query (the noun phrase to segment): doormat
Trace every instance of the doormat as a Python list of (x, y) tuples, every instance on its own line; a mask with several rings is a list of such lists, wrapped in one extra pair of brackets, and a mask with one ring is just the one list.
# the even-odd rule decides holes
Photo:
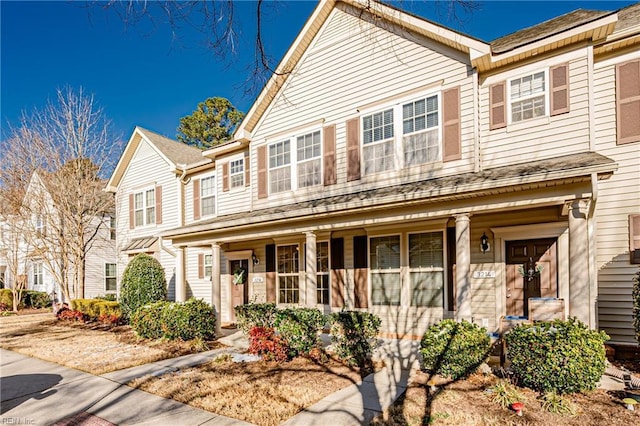
[(53, 426), (117, 426), (117, 425), (101, 418), (86, 412), (81, 412), (71, 416), (63, 419), (53, 424)]

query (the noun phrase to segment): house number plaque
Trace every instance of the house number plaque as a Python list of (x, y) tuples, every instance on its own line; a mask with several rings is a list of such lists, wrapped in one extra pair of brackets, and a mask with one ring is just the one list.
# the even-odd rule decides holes
[(474, 271), (472, 275), (472, 278), (479, 279), (491, 278), (495, 278), (496, 276), (496, 272), (492, 270), (490, 271)]

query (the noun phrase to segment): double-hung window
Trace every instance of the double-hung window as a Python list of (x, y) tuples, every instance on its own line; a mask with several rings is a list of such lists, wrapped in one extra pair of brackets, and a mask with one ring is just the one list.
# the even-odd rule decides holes
[(440, 157), (440, 138), (439, 115), (439, 103), (437, 94), (426, 98), (403, 104), (402, 108), (403, 116), (403, 132), (402, 141), (404, 160), (405, 166), (417, 165), (429, 162), (436, 162)]
[(110, 216), (112, 217), (109, 217), (109, 239), (113, 241), (114, 240), (116, 239), (116, 219), (114, 216)]
[(155, 189), (148, 189), (134, 194), (134, 210), (135, 226), (141, 226), (155, 224)]
[(320, 130), (295, 136), (269, 145), (268, 149), (269, 161), (269, 193), (277, 193), (319, 185), (322, 181), (322, 150), (321, 133)]
[(229, 180), (230, 188), (235, 188), (244, 187), (244, 158), (237, 159), (239, 160), (230, 161), (229, 170)]
[(317, 242), (316, 247), (317, 267), (316, 271), (317, 287), (317, 304), (329, 304), (329, 276), (330, 272), (329, 267), (329, 245), (327, 241)]
[(291, 190), (291, 144), (289, 139), (269, 145), (269, 151), (268, 149), (269, 159), (269, 181), (270, 193), (277, 193)]
[(278, 292), (279, 298), (278, 303), (289, 303), (294, 304), (299, 302), (299, 251), (297, 245), (277, 246), (277, 263), (278, 285)]
[(117, 290), (116, 264), (114, 263), (105, 263), (105, 292), (114, 292)]
[(209, 216), (215, 214), (215, 176), (209, 176), (201, 179), (200, 186), (200, 192), (201, 214), (203, 216)]
[(210, 278), (212, 275), (212, 260), (213, 258), (211, 254), (205, 254), (203, 263), (204, 267), (204, 276)]
[(442, 232), (427, 232), (429, 233), (409, 234), (409, 268), (411, 288), (411, 305), (421, 307), (443, 307), (444, 271), (443, 242), (443, 236)]
[(372, 300), (373, 305), (400, 305), (401, 297), (400, 262), (401, 256), (400, 235), (392, 235), (394, 236), (376, 237), (370, 239), (369, 254), (370, 257)]
[(297, 177), (298, 187), (307, 187), (320, 184), (321, 174), (321, 150), (320, 131), (315, 132), (296, 137), (297, 151)]
[(44, 283), (43, 279), (44, 277), (43, 266), (42, 262), (37, 262), (32, 264), (32, 284), (35, 286), (42, 286)]
[(35, 216), (35, 221), (34, 228), (35, 226), (36, 235), (40, 237), (46, 235), (45, 224), (44, 216), (40, 214), (39, 214)]
[(509, 99), (511, 115), (511, 122), (513, 123), (544, 116), (547, 114), (546, 76), (546, 71), (541, 71), (510, 80), (508, 85), (509, 91)]
[(388, 109), (380, 112), (362, 117), (364, 173), (366, 174), (377, 173), (395, 169), (394, 117), (394, 109)]

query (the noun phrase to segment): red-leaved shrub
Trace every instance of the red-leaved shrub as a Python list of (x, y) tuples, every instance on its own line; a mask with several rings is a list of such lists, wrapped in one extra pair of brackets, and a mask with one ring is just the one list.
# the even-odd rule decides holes
[(115, 314), (102, 314), (104, 315), (100, 315), (98, 319), (101, 323), (114, 326), (124, 324), (124, 320), (123, 317)]
[(56, 316), (58, 320), (74, 321), (78, 321), (85, 322), (89, 319), (87, 315), (79, 311), (67, 309), (68, 308), (62, 308), (57, 312)]
[(262, 356), (266, 360), (272, 360), (278, 362), (283, 362), (289, 360), (289, 349), (281, 337), (276, 334), (274, 328), (258, 327), (257, 326), (251, 328), (249, 332), (249, 340), (250, 344), (248, 349), (249, 353)]

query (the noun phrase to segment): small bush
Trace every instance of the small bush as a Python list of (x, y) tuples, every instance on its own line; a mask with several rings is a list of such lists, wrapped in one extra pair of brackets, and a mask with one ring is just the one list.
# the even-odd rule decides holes
[(512, 369), (523, 385), (542, 392), (570, 393), (593, 390), (604, 372), (606, 359), (604, 343), (609, 339), (604, 331), (589, 330), (586, 325), (573, 317), (566, 321), (560, 320), (519, 325), (506, 335), (507, 348)]
[(121, 325), (124, 324), (124, 320), (121, 315), (109, 314), (102, 314), (104, 315), (100, 315), (98, 319), (101, 323), (113, 326)]
[(122, 317), (122, 311), (118, 302), (115, 302), (98, 299), (75, 299), (71, 301), (71, 308), (82, 312), (92, 319), (97, 319), (102, 316), (115, 316)]
[(326, 320), (324, 315), (317, 309), (313, 308), (289, 308), (276, 311), (275, 328), (280, 336), (286, 343), (290, 351), (290, 357), (309, 354), (312, 349), (318, 347), (319, 341), (318, 333), (324, 325)]
[(3, 303), (11, 307), (12, 310), (13, 304), (13, 293), (11, 289), (0, 289), (0, 303)]
[(360, 367), (364, 367), (369, 363), (374, 347), (373, 342), (379, 331), (381, 323), (380, 318), (371, 313), (359, 311), (342, 311), (333, 313), (330, 315), (331, 328), (330, 332), (332, 345), (337, 356), (347, 364)]
[(63, 308), (57, 312), (56, 316), (58, 320), (72, 321), (76, 321), (85, 322), (89, 320), (88, 316), (80, 311), (68, 309), (69, 308)]
[(490, 339), (485, 329), (464, 320), (460, 322), (448, 319), (440, 322), (428, 328), (421, 341), (420, 348), (424, 370), (430, 373), (452, 378), (454, 380), (465, 377), (474, 372), (488, 357), (490, 349)]
[(146, 305), (136, 311), (131, 320), (132, 329), (140, 336), (146, 338), (155, 339), (159, 338), (187, 340), (197, 339), (208, 340), (215, 336), (216, 319), (214, 309), (204, 301), (192, 298), (183, 303), (160, 301)]
[(277, 309), (275, 303), (248, 303), (250, 304), (239, 305), (234, 308), (238, 327), (246, 334), (254, 327), (274, 328)]
[(521, 392), (514, 385), (509, 382), (505, 380), (501, 380), (491, 387), (491, 398), (493, 402), (499, 404), (503, 408), (509, 408), (513, 402), (523, 401), (524, 398)]
[(25, 307), (39, 309), (50, 307), (52, 304), (51, 298), (49, 296), (46, 292), (35, 291), (29, 290), (25, 290), (22, 295), (23, 302)]
[(130, 319), (131, 326), (138, 336), (145, 338), (152, 339), (158, 339), (163, 337), (163, 325), (162, 320), (165, 307), (171, 303), (167, 301), (159, 301), (145, 305), (137, 310)]
[(635, 330), (635, 336), (636, 340), (640, 343), (640, 271), (638, 271), (633, 279), (633, 288), (632, 292), (633, 304), (633, 322)]
[(139, 254), (132, 259), (127, 266), (123, 274), (121, 288), (120, 301), (123, 314), (126, 318), (130, 318), (139, 308), (149, 303), (166, 300), (167, 294), (167, 287), (164, 269), (160, 263), (154, 258), (145, 254)]
[(560, 395), (554, 392), (548, 392), (543, 395), (541, 399), (541, 404), (544, 409), (549, 412), (555, 414), (573, 416), (577, 414), (578, 410), (575, 404), (570, 401), (566, 396)]
[(290, 351), (285, 341), (280, 336), (276, 335), (274, 328), (261, 327), (257, 326), (250, 329), (249, 334), (249, 340), (250, 344), (248, 350), (250, 354), (262, 356), (265, 360), (280, 362), (288, 361), (289, 357)]

